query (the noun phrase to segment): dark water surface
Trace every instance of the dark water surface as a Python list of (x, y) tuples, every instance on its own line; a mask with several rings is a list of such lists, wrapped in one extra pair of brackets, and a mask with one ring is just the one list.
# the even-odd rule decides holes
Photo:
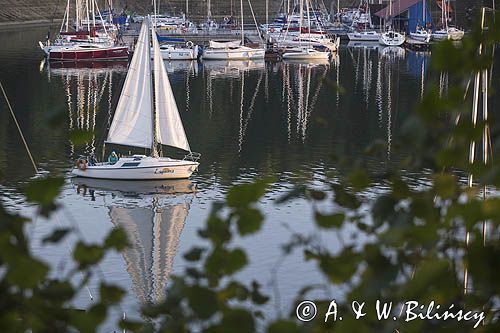
[[(382, 170), (393, 160), (393, 134), (421, 98), (429, 64), (429, 55), (377, 46), (344, 45), (332, 63), (196, 62), (166, 63), (174, 93), (192, 149), (203, 154), (199, 171), (191, 180), (171, 183), (124, 183), (71, 180), (68, 174), (78, 154), (94, 152), (100, 157), (103, 142), (126, 72), (126, 63), (96, 63), (84, 68), (42, 64), (42, 53), (36, 43), (45, 36), (45, 29), (26, 29), (0, 32), (0, 76), (37, 163), (44, 170), (68, 175), (60, 201), (61, 208), (50, 221), (39, 218), (29, 228), (34, 252), (52, 264), (56, 274), (63, 274), (71, 267), (70, 250), (77, 239), (98, 243), (115, 225), (124, 227), (134, 246), (123, 253), (110, 253), (99, 267), (87, 289), (81, 291), (76, 306), (84, 307), (91, 303), (89, 295), (98, 293), (98, 281), (102, 279), (119, 284), (131, 292), (115, 311), (113, 320), (125, 315), (136, 318), (139, 304), (161, 300), (170, 274), (182, 274), (186, 265), (182, 255), (192, 246), (204, 243), (197, 235), (214, 200), (222, 199), (230, 185), (251, 181), (266, 174), (278, 178), (259, 205), (267, 217), (261, 232), (254, 236), (234, 239), (234, 244), (248, 251), (250, 265), (237, 276), (245, 281), (258, 280), (272, 297), (266, 317), (288, 314), (288, 305), (304, 284), (325, 282), (315, 265), (304, 261), (302, 253), (297, 251), (285, 258), (281, 257), (281, 245), (288, 241), (293, 231), (313, 235), (325, 246), (336, 249), (339, 235), (317, 231), (312, 220), (312, 207), (305, 199), (296, 199), (283, 205), (275, 205), (274, 200), (300, 182), (324, 188), (324, 180), (336, 167), (331, 155), (343, 154), (362, 158), (365, 147), (377, 139), (389, 143), (384, 158), (369, 160), (371, 167)], [(34, 174), (13, 122), (2, 99), (0, 106), (0, 170), (4, 177), (0, 186), (1, 198), (9, 207), (32, 217), (36, 212), (19, 193), (23, 186)], [(57, 246), (41, 246), (41, 240), (52, 228), (67, 224), (77, 230), (76, 234)], [(84, 147), (73, 147), (68, 138), (69, 129), (95, 130), (94, 140)], [(320, 296), (342, 297), (340, 290), (317, 291)], [(341, 230), (340, 236), (350, 238), (354, 230)], [(375, 193), (385, 190), (382, 183), (370, 190)], [(108, 321), (102, 331), (109, 331), (115, 326)], [(172, 193), (187, 192), (196, 185), (197, 193)], [(336, 209), (329, 203), (320, 209)], [(343, 86), (341, 92), (333, 88), (337, 85)], [(128, 150), (112, 147), (124, 153)]]

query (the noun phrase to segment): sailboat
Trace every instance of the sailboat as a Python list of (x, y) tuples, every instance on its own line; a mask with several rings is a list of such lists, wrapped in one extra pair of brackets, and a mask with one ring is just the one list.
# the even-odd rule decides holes
[[(150, 29), (149, 18), (143, 22), (135, 50), (108, 135), (106, 143), (151, 149), (151, 156), (141, 155), (136, 155), (118, 158), (114, 161), (100, 163), (86, 158), (80, 158), (77, 162), (77, 166), (71, 171), (74, 176), (104, 179), (141, 180), (156, 179), (174, 179), (189, 178), (199, 165), (197, 161), (200, 155), (191, 151), (176, 104), (162, 58), (155, 29)], [(172, 146), (190, 153), (182, 160), (158, 156), (157, 144)], [(153, 54), (152, 58), (150, 44), (152, 33)], [(155, 72), (153, 78), (151, 66)], [(150, 61), (153, 57), (153, 67)]]
[(422, 25), (417, 25), (416, 29), (414, 32), (410, 32), (410, 36), (411, 38), (420, 42), (428, 43), (430, 41), (431, 37), (431, 33), (425, 29), (426, 24), (427, 20), (427, 12), (425, 2), (425, 0), (422, 0)]
[[(75, 8), (76, 14), (76, 31), (70, 31), (70, 0), (67, 0), (66, 8), (64, 16), (57, 39), (52, 43), (48, 37), (45, 44), (39, 41), (39, 45), (46, 57), (50, 61), (71, 61), (76, 62), (85, 61), (108, 60), (119, 60), (128, 59), (128, 46), (124, 45), (118, 45), (107, 29), (96, 1), (94, 0), (86, 1), (84, 7), (80, 0), (76, 0)], [(103, 31), (99, 31), (96, 22), (101, 22)], [(83, 21), (84, 9), (86, 13), (87, 19)], [(100, 19), (96, 18), (96, 10), (97, 12)]]
[(234, 41), (224, 42), (210, 41), (209, 46), (203, 50), (202, 59), (205, 60), (247, 60), (264, 59), (265, 55), (265, 50), (262, 48), (251, 48), (244, 45), (245, 38), (244, 36), (243, 13), (243, 1), (241, 0), (240, 3), (240, 14), (241, 36), (241, 41)]
[(455, 40), (461, 40), (464, 36), (464, 31), (455, 27), (448, 27), (448, 21), (449, 19), (448, 14), (450, 6), (445, 0), (441, 1), (441, 20), (442, 28), (434, 31), (432, 34), (432, 40), (443, 40), (448, 39)]
[[(391, 21), (391, 23), (388, 30), (382, 33), (379, 38), (379, 43), (386, 46), (398, 46), (402, 45), (405, 41), (405, 36), (402, 34), (398, 32), (394, 31), (393, 26), (392, 28), (392, 23)], [(389, 14), (388, 18), (392, 21), (392, 5), (392, 0), (390, 0), (389, 3)]]
[[(156, 36), (160, 42), (165, 39), (169, 41), (168, 43), (159, 45), (163, 60), (194, 60), (198, 58), (199, 54), (199, 50), (198, 45), (196, 45), (191, 41), (186, 42), (184, 46), (182, 43), (183, 39), (168, 38)], [(159, 9), (159, 1), (153, 0), (154, 12), (152, 19), (155, 30), (163, 24), (171, 24), (166, 22), (170, 19), (174, 19), (173, 26), (182, 26), (185, 24), (189, 25), (191, 23), (184, 17), (177, 20), (173, 18), (160, 15), (158, 15)], [(186, 13), (188, 9), (188, 6), (186, 2)], [(175, 39), (176, 43), (172, 43)]]
[[(327, 51), (320, 51), (313, 48), (312, 43), (312, 39), (304, 40), (309, 45), (302, 45), (302, 41), (299, 34), (299, 47), (286, 49), (282, 56), (284, 60), (290, 59), (293, 60), (326, 60), (330, 58), (331, 52)], [(299, 31), (302, 31), (303, 11), (303, 0), (301, 0), (300, 5)], [(308, 28), (310, 33), (311, 22), (310, 21), (309, 4), (306, 0), (306, 4), (308, 21)], [(334, 43), (335, 47), (335, 52), (340, 42), (340, 38)]]

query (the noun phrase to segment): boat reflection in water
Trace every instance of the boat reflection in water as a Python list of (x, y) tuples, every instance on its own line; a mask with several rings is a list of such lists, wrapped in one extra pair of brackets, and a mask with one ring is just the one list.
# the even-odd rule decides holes
[(204, 71), (212, 77), (217, 77), (238, 78), (242, 72), (245, 72), (255, 70), (264, 70), (265, 66), (265, 60), (219, 60), (213, 61), (202, 62)]
[(114, 226), (122, 228), (125, 232), (131, 245), (122, 252), (127, 271), (130, 276), (133, 290), (139, 304), (144, 305), (157, 304), (164, 300), (168, 280), (173, 268), (174, 260), (193, 196), (196, 191), (196, 187), (190, 180), (140, 181), (121, 181), (78, 178), (72, 178), (73, 184), (77, 186), (77, 191), (81, 194), (95, 197), (96, 192), (101, 196), (118, 197), (122, 200), (111, 200), (107, 205), (109, 217)]

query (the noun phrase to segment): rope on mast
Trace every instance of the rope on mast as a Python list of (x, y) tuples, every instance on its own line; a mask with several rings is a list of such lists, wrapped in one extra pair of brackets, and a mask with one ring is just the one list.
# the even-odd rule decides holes
[(19, 124), (13, 110), (7, 95), (4, 89), (2, 82), (0, 80), (0, 87), (9, 109), (17, 128), (22, 140), (32, 164), (36, 174), (37, 173), (39, 172), (33, 157), (29, 148), (26, 141)]

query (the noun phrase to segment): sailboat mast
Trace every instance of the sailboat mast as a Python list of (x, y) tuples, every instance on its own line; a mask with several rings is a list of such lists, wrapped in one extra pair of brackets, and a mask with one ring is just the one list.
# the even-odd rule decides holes
[(266, 27), (269, 23), (268, 17), (269, 15), (269, 0), (266, 0)]
[(301, 48), (302, 44), (302, 39), (300, 38), (300, 34), (302, 30), (303, 12), (303, 0), (300, 0), (300, 7), (299, 11), (300, 15), (299, 22), (299, 45)]
[(241, 36), (241, 40), (243, 46), (244, 44), (244, 26), (243, 9), (243, 0), (240, 0), (240, 12)]
[[(156, 110), (155, 99), (154, 83), (153, 81), (156, 74), (152, 69), (152, 74), (149, 81), (151, 94), (151, 103), (152, 123), (151, 121), (152, 126), (151, 130), (152, 136), (152, 142), (151, 153), (152, 157), (158, 157), (157, 145), (156, 124), (156, 119), (155, 114)], [(151, 50), (150, 43), (148, 38), (146, 43), (147, 55), (147, 61), (151, 61), (152, 57), (151, 54)], [(148, 36), (151, 36), (152, 38), (156, 38), (156, 25), (150, 31), (149, 26), (150, 22), (148, 20)]]

